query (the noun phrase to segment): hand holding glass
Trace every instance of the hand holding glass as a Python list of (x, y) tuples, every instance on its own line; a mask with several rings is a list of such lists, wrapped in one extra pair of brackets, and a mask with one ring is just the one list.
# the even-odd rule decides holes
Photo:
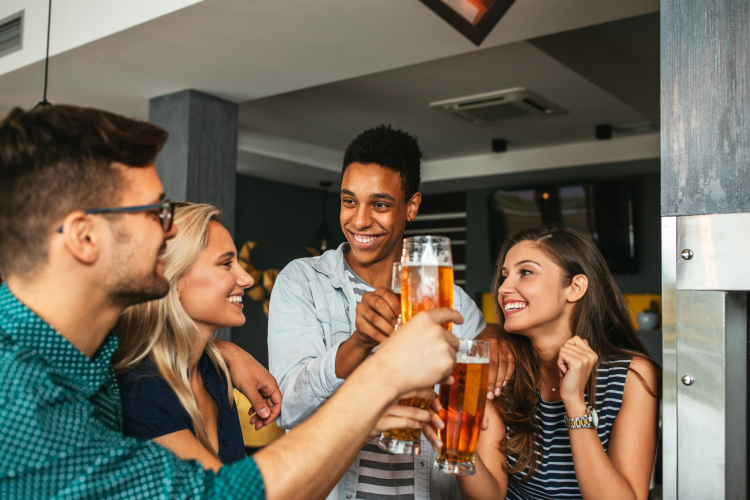
[[(432, 236), (419, 236), (404, 239), (402, 254), (399, 293), (393, 285), (393, 292), (401, 294), (401, 313), (400, 320), (406, 323), (419, 312), (440, 307), (453, 307), (453, 273), (450, 240), (444, 237)], [(393, 429), (382, 433), (379, 443), (380, 448), (394, 454), (420, 454), (421, 429)], [(427, 409), (430, 400), (422, 398), (399, 399), (399, 404)], [(449, 323), (443, 326), (450, 330), (453, 324)]]

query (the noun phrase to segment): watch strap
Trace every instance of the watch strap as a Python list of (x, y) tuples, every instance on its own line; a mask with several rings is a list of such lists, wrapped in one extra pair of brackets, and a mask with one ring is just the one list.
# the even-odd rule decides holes
[(571, 429), (586, 428), (595, 428), (593, 414), (593, 407), (589, 406), (585, 415), (584, 416), (571, 418), (566, 415), (564, 416), (565, 426)]

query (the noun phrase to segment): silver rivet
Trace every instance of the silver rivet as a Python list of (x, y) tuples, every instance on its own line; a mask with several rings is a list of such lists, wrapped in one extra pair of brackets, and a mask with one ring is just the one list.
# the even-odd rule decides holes
[(681, 252), (680, 256), (681, 254), (682, 259), (687, 260), (688, 260), (692, 259), (693, 255), (694, 255), (691, 249), (685, 249)]
[(694, 379), (691, 375), (687, 374), (682, 377), (682, 381), (684, 385), (689, 386), (693, 384), (694, 383)]

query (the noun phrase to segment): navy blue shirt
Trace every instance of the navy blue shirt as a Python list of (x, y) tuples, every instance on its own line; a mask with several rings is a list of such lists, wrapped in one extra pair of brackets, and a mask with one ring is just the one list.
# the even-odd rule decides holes
[[(135, 368), (116, 377), (121, 395), (123, 414), (123, 433), (125, 437), (131, 437), (141, 440), (148, 440), (188, 428), (195, 434), (191, 418), (167, 383), (159, 373), (153, 361), (147, 358)], [(206, 389), (216, 402), (218, 408), (217, 429), (219, 449), (218, 455), (223, 464), (231, 463), (246, 457), (242, 433), (238, 414), (235, 404), (231, 407), (226, 382), (222, 378), (205, 352), (198, 362), (198, 371), (201, 375)]]

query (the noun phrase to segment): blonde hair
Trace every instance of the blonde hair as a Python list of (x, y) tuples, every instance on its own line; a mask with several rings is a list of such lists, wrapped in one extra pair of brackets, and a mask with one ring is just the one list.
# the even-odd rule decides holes
[[(197, 439), (210, 451), (216, 454), (203, 431), (204, 423), (188, 378), (188, 361), (194, 347), (195, 337), (198, 333), (198, 327), (183, 308), (177, 292), (177, 283), (190, 269), (207, 245), (211, 223), (221, 221), (221, 211), (212, 205), (206, 204), (175, 203), (174, 224), (179, 228), (176, 237), (168, 242), (164, 257), (164, 274), (170, 285), (169, 291), (164, 298), (128, 307), (121, 315), (115, 328), (120, 344), (113, 360), (115, 373), (129, 371), (148, 357), (154, 362), (159, 373), (163, 377), (191, 418)], [(231, 408), (233, 387), (227, 367), (212, 338), (206, 345), (205, 352), (227, 384), (228, 400)]]

